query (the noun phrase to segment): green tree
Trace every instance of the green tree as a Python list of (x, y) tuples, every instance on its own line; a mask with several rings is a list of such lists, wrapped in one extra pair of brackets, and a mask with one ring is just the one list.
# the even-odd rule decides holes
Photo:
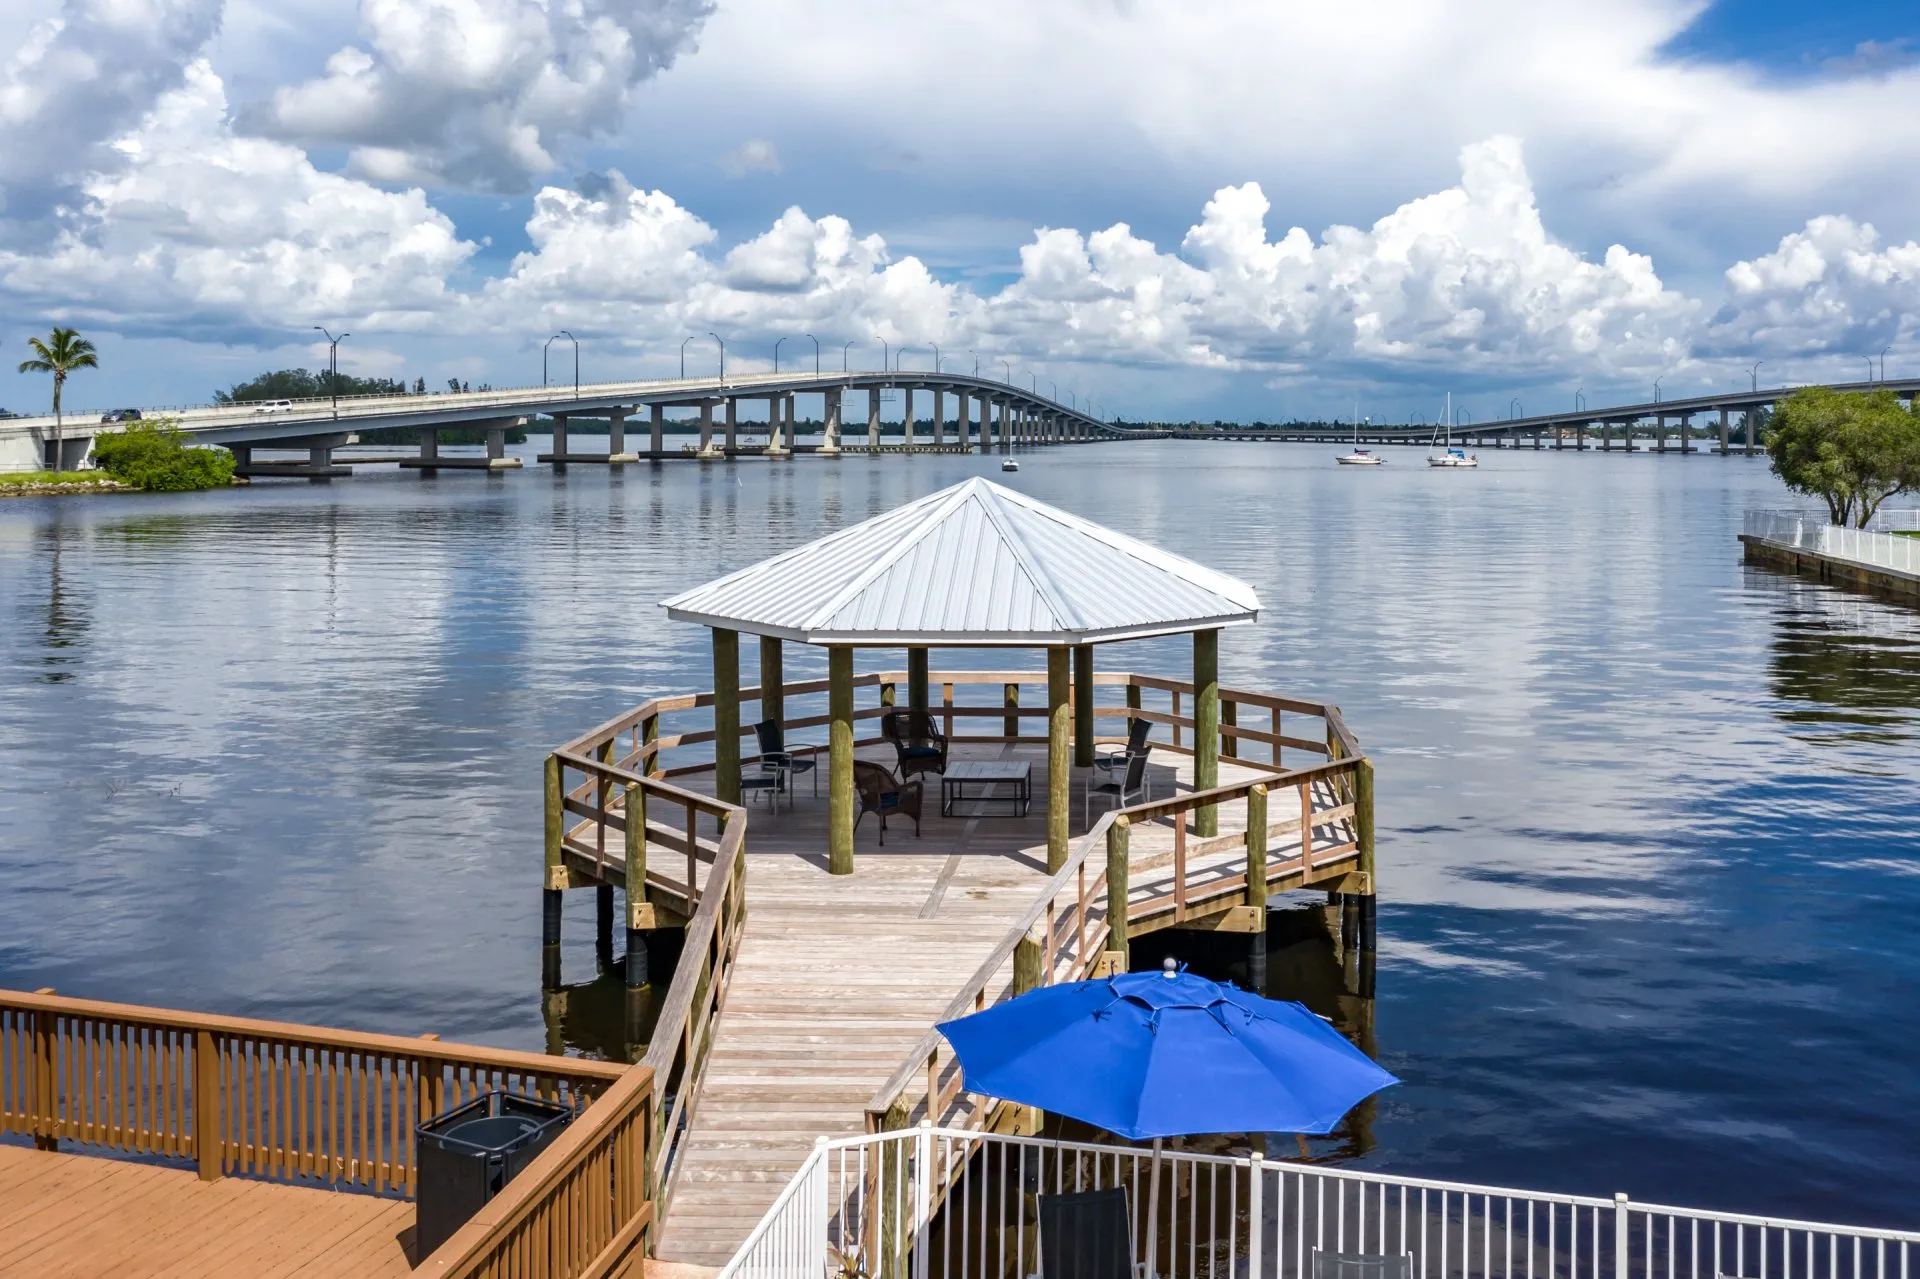
[[(280, 399), (320, 399), (331, 394), (329, 378), (325, 372), (311, 372), (302, 368), (266, 372), (214, 394), (215, 403), (230, 404)], [(408, 395), (408, 387), (404, 382), (383, 378), (361, 378), (341, 373), (335, 380), (341, 396), (370, 395)]]
[(1892, 390), (1848, 394), (1821, 387), (1807, 387), (1781, 401), (1770, 422), (1764, 442), (1775, 472), (1791, 490), (1824, 499), (1834, 524), (1864, 527), (1887, 498), (1920, 487), (1920, 416), (1902, 406)]
[(77, 330), (55, 326), (46, 340), (35, 336), (27, 340), (36, 357), (19, 363), (18, 373), (51, 373), (54, 378), (53, 406), (56, 418), (54, 471), (61, 471), (64, 465), (64, 424), (62, 398), (65, 381), (71, 372), (84, 368), (98, 368), (97, 354), (91, 342), (79, 336)]
[(187, 491), (223, 487), (231, 483), (235, 467), (234, 455), (225, 449), (193, 447), (179, 429), (177, 419), (163, 418), (127, 424), (126, 430), (97, 437), (94, 448), (96, 462), (116, 480), (141, 489), (161, 491)]

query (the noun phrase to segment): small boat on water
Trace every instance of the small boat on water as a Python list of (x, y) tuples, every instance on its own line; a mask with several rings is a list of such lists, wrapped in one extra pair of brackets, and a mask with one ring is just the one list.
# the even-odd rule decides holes
[(1020, 469), (1018, 461), (1010, 457), (1002, 460), (1000, 469), (1004, 472), (1016, 472)]
[[(1448, 468), (1477, 468), (1477, 456), (1467, 453), (1464, 449), (1451, 445), (1451, 423), (1452, 419), (1451, 398), (1449, 391), (1440, 426), (1436, 429), (1434, 442), (1430, 442), (1430, 450), (1427, 460), (1429, 467)], [(1433, 443), (1440, 441), (1443, 431), (1445, 436), (1443, 446), (1444, 451), (1438, 454), (1432, 453)]]
[(1354, 434), (1354, 447), (1351, 453), (1335, 458), (1339, 465), (1366, 466), (1376, 466), (1384, 464), (1385, 459), (1375, 456), (1367, 449), (1360, 447), (1360, 421), (1357, 410), (1358, 406), (1356, 400), (1353, 420)]

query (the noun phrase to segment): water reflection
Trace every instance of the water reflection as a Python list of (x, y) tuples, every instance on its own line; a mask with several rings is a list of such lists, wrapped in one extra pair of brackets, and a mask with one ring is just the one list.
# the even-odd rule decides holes
[(1776, 712), (1785, 723), (1830, 730), (1806, 735), (1808, 741), (1860, 745), (1890, 745), (1910, 740), (1920, 706), (1920, 614), (1905, 606), (1754, 568), (1748, 575), (1752, 588), (1777, 592), (1781, 603), (1769, 656), (1769, 684), (1780, 704)]
[(596, 939), (596, 972), (593, 980), (568, 984), (540, 993), (540, 1008), (546, 1031), (546, 1051), (552, 1054), (578, 1055), (610, 1061), (633, 1063), (644, 1057), (656, 1024), (660, 1005), (670, 986), (684, 939), (684, 929), (660, 929), (649, 934), (648, 958), (650, 983), (632, 989), (625, 984), (625, 956), (613, 956), (610, 934)]

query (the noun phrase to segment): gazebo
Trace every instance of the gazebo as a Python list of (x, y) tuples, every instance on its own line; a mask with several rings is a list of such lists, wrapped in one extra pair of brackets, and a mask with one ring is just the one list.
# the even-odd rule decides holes
[[(783, 643), (791, 641), (827, 648), (829, 695), (829, 868), (842, 875), (853, 872), (854, 648), (905, 648), (910, 710), (928, 709), (929, 651), (934, 648), (1044, 648), (1048, 657), (1047, 862), (1056, 871), (1067, 860), (1070, 766), (1093, 765), (1093, 645), (1187, 633), (1193, 636), (1194, 787), (1203, 791), (1219, 784), (1218, 636), (1222, 628), (1254, 622), (1260, 607), (1254, 589), (1245, 582), (983, 479), (973, 478), (664, 600), (669, 617), (711, 627), (714, 665), (715, 785), (718, 798), (738, 804), (741, 790), (739, 634), (760, 636), (763, 715), (782, 718)], [(1196, 834), (1212, 834), (1213, 811), (1196, 812)]]

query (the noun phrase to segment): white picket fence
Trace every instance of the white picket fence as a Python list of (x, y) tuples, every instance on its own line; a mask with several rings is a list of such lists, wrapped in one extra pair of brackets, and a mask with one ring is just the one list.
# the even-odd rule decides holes
[(1869, 1229), (1634, 1203), (1624, 1195), (1600, 1198), (1519, 1191), (1270, 1160), (1166, 1151), (1157, 1165), (1150, 1149), (995, 1136), (926, 1127), (913, 1131), (820, 1143), (720, 1275), (720, 1279), (1022, 1279), (1043, 1275), (1036, 1202), (1043, 1195), (1121, 1186), (1127, 1190), (1137, 1274), (1162, 1279), (1313, 1279), (1319, 1253), (1407, 1256), (1415, 1279), (1920, 1279), (1920, 1233)]
[(1920, 538), (1897, 535), (1902, 530), (1920, 530), (1920, 511), (1898, 510), (1876, 514), (1874, 527), (1862, 530), (1831, 525), (1822, 517), (1799, 512), (1747, 511), (1743, 531), (1747, 534), (1778, 545), (1811, 550), (1821, 554), (1906, 573), (1920, 574)]

